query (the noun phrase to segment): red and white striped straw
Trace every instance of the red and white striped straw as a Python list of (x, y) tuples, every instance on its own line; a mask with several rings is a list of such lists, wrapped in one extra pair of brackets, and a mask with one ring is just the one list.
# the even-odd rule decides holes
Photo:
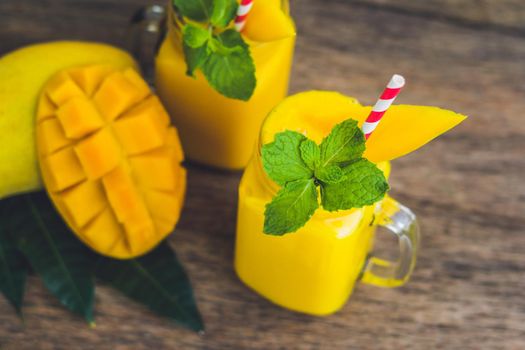
[(376, 128), (385, 113), (392, 104), (399, 93), (401, 89), (405, 84), (405, 80), (403, 76), (394, 74), (391, 79), (387, 86), (374, 106), (371, 112), (362, 126), (362, 130), (364, 134), (367, 140)]
[(237, 11), (237, 15), (234, 22), (235, 22), (235, 27), (238, 32), (242, 31), (246, 23), (246, 20), (251, 9), (253, 5), (253, 0), (242, 0), (239, 6)]

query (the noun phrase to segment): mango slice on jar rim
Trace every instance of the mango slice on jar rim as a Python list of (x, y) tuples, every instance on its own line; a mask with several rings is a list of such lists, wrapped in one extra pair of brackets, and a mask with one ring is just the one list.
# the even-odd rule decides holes
[(176, 129), (170, 125), (170, 120), (163, 106), (136, 71), (130, 68), (122, 69), (105, 66), (85, 66), (65, 70), (52, 77), (43, 89), (37, 114), (37, 142), (39, 161), (45, 186), (54, 204), (72, 231), (85, 243), (100, 254), (121, 259), (133, 258), (145, 254), (172, 232), (179, 218), (185, 195), (186, 173), (182, 165), (183, 153)]
[[(272, 142), (276, 133), (286, 130), (293, 130), (303, 133), (318, 143), (329, 134), (333, 126), (349, 118), (356, 119), (360, 128), (371, 111), (371, 107), (362, 106), (355, 98), (345, 96), (337, 92), (321, 91), (309, 91), (296, 94), (285, 99), (268, 115), (261, 132), (261, 138), (262, 144)], [(367, 141), (364, 157), (376, 163), (393, 160), (416, 150), (435, 138), (456, 126), (466, 119), (466, 116), (447, 110), (436, 107), (404, 105), (393, 105), (388, 110), (373, 133)]]
[(248, 15), (242, 34), (246, 36), (250, 40), (256, 42), (270, 42), (275, 41), (289, 37), (295, 36), (296, 32), (295, 26), (290, 16), (281, 10), (280, 2), (263, 0), (264, 1), (254, 1), (252, 8)]
[(363, 156), (373, 162), (387, 161), (395, 159), (415, 151), (435, 138), (453, 128), (465, 120), (467, 117), (452, 111), (430, 106), (398, 105), (393, 105), (388, 110), (377, 127), (367, 141), (367, 148)]

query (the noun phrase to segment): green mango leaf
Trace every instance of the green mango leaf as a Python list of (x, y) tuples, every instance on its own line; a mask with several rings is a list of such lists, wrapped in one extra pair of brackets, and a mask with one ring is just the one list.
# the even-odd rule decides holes
[(21, 311), (26, 277), (28, 268), (27, 264), (19, 250), (17, 248), (14, 240), (10, 234), (11, 228), (11, 223), (10, 219), (12, 215), (17, 209), (17, 201), (13, 199), (8, 199), (0, 202), (0, 290), (6, 298), (13, 306), (18, 314), (22, 315)]
[(202, 331), (204, 327), (203, 322), (194, 300), (191, 284), (187, 275), (177, 258), (175, 253), (165, 241), (155, 249), (143, 257), (127, 260), (118, 260), (106, 258), (101, 258), (98, 262), (95, 275), (134, 300), (148, 307), (153, 311), (195, 331)]
[(85, 318), (89, 323), (93, 323), (93, 312), (94, 286), (92, 268), (95, 255), (84, 244), (79, 241), (62, 220), (48, 198), (45, 192), (22, 195), (12, 199), (17, 202), (17, 210), (13, 211), (10, 219), (13, 232), (12, 236), (16, 238), (18, 247), (30, 263), (35, 272), (43, 279), (44, 284), (51, 293), (58, 298), (61, 303), (72, 312)]

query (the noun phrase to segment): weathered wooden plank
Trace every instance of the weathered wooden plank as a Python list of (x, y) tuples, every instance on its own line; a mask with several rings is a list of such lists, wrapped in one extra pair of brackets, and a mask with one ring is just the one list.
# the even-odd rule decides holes
[[(193, 165), (189, 167), (189, 186), (183, 218), (172, 242), (188, 269), (207, 325), (207, 334), (200, 336), (173, 326), (103, 286), (98, 288), (96, 305), (97, 329), (89, 329), (82, 321), (63, 310), (45, 291), (37, 279), (31, 277), (25, 306), (26, 326), (22, 326), (6, 302), (0, 299), (0, 348), (7, 349), (390, 349), (521, 349), (525, 347), (524, 251), (525, 247), (525, 189), (523, 185), (525, 128), (521, 115), (525, 105), (525, 40), (518, 35), (488, 27), (462, 25), (411, 9), (408, 1), (398, 0), (406, 11), (394, 11), (365, 2), (334, 0), (302, 0), (294, 3), (299, 34), (291, 91), (322, 89), (338, 90), (372, 104), (390, 75), (397, 71), (407, 77), (408, 84), (398, 99), (399, 103), (432, 104), (457, 110), (471, 117), (464, 125), (421, 150), (395, 162), (392, 180), (393, 196), (415, 210), (421, 221), (423, 238), (419, 262), (412, 280), (403, 288), (391, 290), (360, 285), (350, 303), (338, 314), (325, 318), (316, 318), (292, 313), (274, 306), (250, 291), (237, 280), (232, 266), (238, 182), (241, 174), (216, 171)], [(5, 0), (0, 2), (0, 53), (30, 42), (64, 38), (80, 38), (122, 44), (128, 17), (143, 0), (44, 1), (40, 2)], [(443, 0), (441, 12), (458, 10)]]
[(509, 32), (525, 33), (525, 8), (522, 0), (427, 0), (423, 1), (405, 0), (350, 0), (350, 2), (356, 5), (374, 5), (385, 10), (398, 11), (406, 13), (413, 13), (414, 15), (432, 17), (453, 22), (460, 24), (478, 26), (485, 26)]

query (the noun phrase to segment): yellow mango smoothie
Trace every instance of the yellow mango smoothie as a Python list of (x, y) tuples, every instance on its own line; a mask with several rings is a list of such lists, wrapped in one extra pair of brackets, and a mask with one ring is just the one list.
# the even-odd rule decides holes
[[(311, 91), (288, 97), (269, 114), (262, 126), (256, 151), (245, 171), (239, 189), (238, 217), (235, 256), (235, 271), (245, 284), (269, 300), (288, 309), (315, 315), (325, 315), (333, 313), (342, 307), (350, 295), (357, 281), (384, 287), (394, 287), (404, 284), (408, 279), (415, 265), (419, 236), (415, 217), (410, 210), (386, 195), (383, 199), (371, 205), (348, 210), (328, 211), (319, 207), (304, 225), (294, 232), (282, 235), (265, 234), (265, 210), (281, 187), (268, 176), (267, 170), (263, 165), (261, 148), (275, 141), (276, 134), (288, 131), (298, 132), (319, 145), (335, 126), (351, 117), (361, 128), (372, 108), (363, 106), (354, 99), (335, 92)], [(391, 106), (387, 116), (367, 142), (363, 157), (376, 164), (385, 177), (389, 178), (391, 160), (417, 149), (432, 139), (461, 122), (465, 117), (455, 113), (434, 107), (414, 106)], [(398, 260), (391, 262), (374, 256), (373, 247), (375, 232), (380, 225), (398, 237), (400, 252)]]
[(190, 159), (204, 164), (227, 169), (240, 169), (246, 166), (251, 155), (262, 121), (268, 113), (287, 93), (295, 40), (295, 29), (292, 20), (289, 16), (288, 1), (255, 1), (242, 34), (249, 47), (255, 66), (256, 86), (252, 96), (248, 101), (230, 98), (220, 94), (211, 86), (201, 71), (196, 71), (196, 77), (186, 75), (187, 68), (182, 45), (181, 30), (177, 25), (176, 14), (172, 11), (169, 21), (169, 29), (156, 58), (156, 85), (158, 94), (166, 107), (179, 131), (185, 152)]

